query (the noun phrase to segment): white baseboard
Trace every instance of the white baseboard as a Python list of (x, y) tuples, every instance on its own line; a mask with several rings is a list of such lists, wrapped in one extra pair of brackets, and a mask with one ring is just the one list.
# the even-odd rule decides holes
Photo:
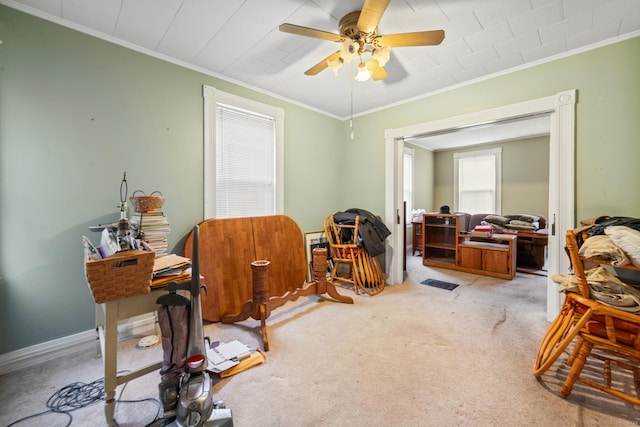
[[(0, 355), (0, 375), (2, 375), (39, 364), (60, 357), (82, 351), (93, 351), (98, 355), (97, 332), (94, 329), (71, 335)], [(118, 339), (126, 339), (136, 335), (141, 335), (150, 331), (154, 334), (155, 324), (155, 317), (152, 313), (132, 318), (118, 324)]]

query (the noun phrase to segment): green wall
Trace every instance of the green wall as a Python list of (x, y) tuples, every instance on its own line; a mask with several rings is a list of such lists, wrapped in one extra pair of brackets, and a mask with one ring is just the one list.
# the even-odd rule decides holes
[[(143, 55), (0, 5), (0, 140), (0, 288), (1, 354), (94, 328), (93, 302), (84, 279), (80, 236), (89, 233), (87, 226), (117, 219), (121, 174), (127, 170), (129, 190), (162, 191), (167, 198), (165, 213), (171, 222), (170, 247), (180, 253), (183, 236), (202, 218), (202, 107), (201, 86), (205, 84), (285, 109), (285, 213), (297, 221), (304, 232), (320, 229), (325, 214), (352, 206), (384, 214), (384, 130), (556, 94), (563, 90), (577, 88), (577, 216), (616, 215), (638, 216), (640, 202), (634, 184), (640, 181), (640, 171), (635, 165), (640, 157), (640, 96), (640, 37), (356, 118), (354, 141), (349, 139), (349, 124), (227, 82)], [(354, 86), (354, 99), (366, 95), (366, 86)]]
[(434, 192), (434, 206), (450, 205), (453, 209), (454, 183), (453, 177), (454, 167), (453, 154), (484, 149), (502, 148), (502, 183), (501, 214), (513, 214), (524, 213), (547, 216), (548, 210), (549, 160), (549, 137), (536, 137), (460, 149), (439, 151), (435, 153), (434, 173), (435, 177)]
[(415, 209), (423, 209), (427, 212), (433, 212), (436, 205), (434, 203), (434, 192), (435, 186), (434, 182), (435, 168), (435, 152), (406, 143), (406, 147), (414, 148), (413, 183), (413, 200)]
[(99, 236), (90, 232), (87, 226), (118, 220), (121, 178), (126, 170), (129, 190), (160, 191), (168, 198), (163, 209), (171, 224), (169, 247), (180, 254), (184, 237), (203, 217), (203, 83), (285, 109), (285, 213), (293, 218), (304, 231), (319, 231), (327, 214), (342, 209), (339, 176), (331, 169), (342, 170), (343, 157), (330, 155), (347, 136), (344, 122), (106, 42), (30, 16), (0, 5), (0, 124), (0, 321), (3, 325), (0, 340), (0, 354), (94, 328), (94, 304), (84, 278), (81, 238), (83, 234), (97, 241)]

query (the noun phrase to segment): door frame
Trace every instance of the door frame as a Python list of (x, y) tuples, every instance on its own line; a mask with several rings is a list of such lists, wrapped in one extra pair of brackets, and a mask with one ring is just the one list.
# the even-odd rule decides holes
[[(548, 271), (563, 274), (569, 273), (570, 262), (561, 249), (564, 245), (564, 231), (575, 227), (575, 109), (577, 90), (571, 89), (554, 95), (476, 112), (393, 129), (386, 129), (385, 134), (385, 221), (392, 233), (386, 241), (385, 267), (387, 274), (387, 282), (392, 285), (400, 283), (405, 279), (402, 264), (402, 255), (405, 251), (403, 240), (402, 223), (399, 219), (402, 213), (403, 183), (403, 158), (404, 138), (436, 132), (466, 128), (472, 126), (542, 114), (549, 114), (550, 123), (549, 128), (550, 141), (549, 160), (549, 210), (547, 218), (549, 231), (548, 252)], [(557, 290), (556, 284), (548, 276), (547, 281), (547, 318), (550, 322), (556, 317), (562, 304), (562, 296)]]

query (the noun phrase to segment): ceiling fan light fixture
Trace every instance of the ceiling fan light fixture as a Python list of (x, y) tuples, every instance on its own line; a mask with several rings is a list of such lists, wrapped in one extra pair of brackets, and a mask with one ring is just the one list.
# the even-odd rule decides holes
[(355, 75), (355, 80), (358, 81), (363, 82), (369, 80), (371, 76), (371, 74), (365, 63), (361, 62), (360, 62), (358, 66), (358, 72), (356, 76)]
[(345, 62), (349, 62), (359, 57), (359, 51), (360, 47), (358, 43), (350, 39), (346, 39), (340, 46), (340, 56)]
[(339, 69), (343, 66), (344, 62), (342, 58), (338, 57), (333, 60), (327, 60), (327, 65), (332, 68), (333, 74), (337, 76), (338, 72)]
[(379, 66), (383, 67), (388, 61), (389, 61), (390, 57), (391, 48), (387, 46), (382, 46), (384, 47), (378, 47), (373, 50), (372, 54), (372, 58), (376, 59), (378, 62)]

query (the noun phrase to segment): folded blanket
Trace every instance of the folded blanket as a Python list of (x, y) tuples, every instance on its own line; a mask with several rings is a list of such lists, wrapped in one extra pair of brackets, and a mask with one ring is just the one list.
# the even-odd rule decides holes
[(625, 252), (613, 242), (609, 236), (605, 235), (595, 235), (586, 239), (579, 250), (579, 254), (584, 257), (591, 258), (598, 258), (608, 260), (610, 260), (612, 265), (617, 266), (623, 266), (629, 264), (630, 261)]
[[(640, 291), (633, 287), (622, 282), (615, 276), (602, 267), (599, 266), (585, 271), (591, 294), (591, 298), (609, 306), (614, 307), (627, 312), (640, 313)], [(560, 292), (569, 292), (580, 293), (578, 287), (576, 275), (568, 275), (552, 274), (551, 279), (560, 286), (557, 287)]]

